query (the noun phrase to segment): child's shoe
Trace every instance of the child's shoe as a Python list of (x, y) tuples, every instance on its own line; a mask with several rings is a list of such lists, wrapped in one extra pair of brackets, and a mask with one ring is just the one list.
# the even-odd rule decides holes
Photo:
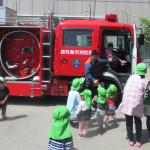
[(96, 129), (97, 132), (102, 133), (104, 131), (103, 128), (99, 129), (100, 128)]
[(115, 121), (114, 126), (119, 126), (120, 125), (117, 121), (116, 123)]
[(87, 137), (84, 133), (83, 135), (83, 139), (86, 139)]
[(106, 125), (109, 126), (109, 122), (106, 121)]
[(136, 145), (137, 147), (141, 147), (142, 146), (142, 142), (140, 141), (136, 141)]
[(134, 146), (134, 142), (129, 140), (128, 138), (128, 143), (130, 146)]
[(83, 138), (83, 135), (81, 134), (79, 134), (79, 138)]

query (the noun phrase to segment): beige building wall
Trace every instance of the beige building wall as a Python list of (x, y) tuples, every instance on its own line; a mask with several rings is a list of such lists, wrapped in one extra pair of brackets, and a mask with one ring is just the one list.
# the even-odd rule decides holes
[[(93, 15), (94, 9), (95, 0), (4, 0), (3, 4), (8, 7), (14, 9), (18, 11), (18, 14), (43, 14), (47, 12), (49, 10), (54, 11), (55, 14), (76, 15), (85, 15), (89, 15), (89, 3), (91, 6), (92, 15)], [(138, 27), (139, 25), (139, 17), (149, 17), (150, 15), (150, 0), (96, 0), (96, 4), (95, 15), (98, 16), (105, 16), (105, 14), (110, 13), (114, 13), (118, 15), (118, 21), (120, 22), (132, 24), (135, 22)]]

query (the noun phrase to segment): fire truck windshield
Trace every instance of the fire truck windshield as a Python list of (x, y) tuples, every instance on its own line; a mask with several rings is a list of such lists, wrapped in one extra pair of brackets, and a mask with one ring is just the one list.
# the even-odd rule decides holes
[(63, 29), (63, 46), (67, 46), (78, 47), (90, 47), (91, 45), (92, 39), (91, 41), (92, 37), (92, 29), (76, 29), (72, 28), (74, 29)]

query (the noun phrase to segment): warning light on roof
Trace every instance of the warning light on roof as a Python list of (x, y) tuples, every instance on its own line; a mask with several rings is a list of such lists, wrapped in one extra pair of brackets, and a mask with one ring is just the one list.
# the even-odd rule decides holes
[(116, 22), (117, 20), (117, 15), (115, 14), (106, 14), (105, 19), (107, 21), (111, 21)]

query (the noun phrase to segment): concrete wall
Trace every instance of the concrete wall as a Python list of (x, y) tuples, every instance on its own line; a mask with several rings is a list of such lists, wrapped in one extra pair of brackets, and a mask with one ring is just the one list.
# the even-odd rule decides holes
[[(53, 12), (56, 14), (76, 15), (86, 15), (86, 11), (89, 10), (88, 4), (90, 4), (92, 9), (92, 13), (93, 15), (95, 0), (4, 0), (3, 4), (8, 7), (17, 10), (19, 14), (43, 14), (49, 10), (55, 11)], [(150, 0), (96, 0), (96, 4), (95, 15), (98, 16), (105, 16), (106, 13), (114, 13), (118, 15), (118, 18), (120, 22), (132, 24), (135, 22), (138, 27), (140, 25), (138, 16), (139, 17), (146, 17), (150, 16)], [(89, 11), (88, 14), (89, 16)]]

